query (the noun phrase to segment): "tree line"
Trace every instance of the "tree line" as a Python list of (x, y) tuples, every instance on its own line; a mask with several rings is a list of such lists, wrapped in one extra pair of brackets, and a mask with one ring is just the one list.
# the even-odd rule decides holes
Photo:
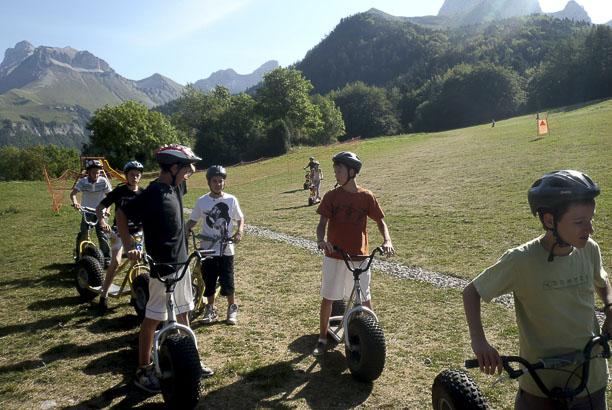
[[(526, 113), (612, 96), (612, 31), (609, 27), (539, 16), (520, 17), (446, 31), (433, 30), (405, 22), (392, 22), (364, 13), (345, 19), (299, 63), (289, 68), (279, 68), (266, 74), (262, 83), (247, 93), (233, 95), (223, 86), (206, 93), (188, 84), (181, 98), (150, 110), (141, 104), (129, 101), (115, 107), (106, 106), (97, 110), (87, 125), (91, 141), (84, 146), (83, 153), (106, 156), (112, 166), (120, 168), (127, 160), (138, 159), (149, 169), (154, 169), (153, 150), (166, 143), (182, 143), (193, 147), (203, 160), (197, 167), (203, 168), (215, 163), (226, 165), (285, 153), (293, 145), (320, 145), (355, 137), (365, 138), (416, 132), (432, 132), (484, 123)], [(0, 158), (3, 165), (11, 157), (13, 153)], [(9, 179), (4, 170), (0, 178)]]

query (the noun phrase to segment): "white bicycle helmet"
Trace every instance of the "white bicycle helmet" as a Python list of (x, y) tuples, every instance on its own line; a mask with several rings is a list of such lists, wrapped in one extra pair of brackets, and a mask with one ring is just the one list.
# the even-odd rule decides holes
[(201, 160), (201, 158), (195, 155), (191, 149), (192, 148), (177, 144), (173, 144), (158, 148), (155, 152), (156, 161), (162, 165), (171, 165), (176, 163), (185, 164), (195, 163)]

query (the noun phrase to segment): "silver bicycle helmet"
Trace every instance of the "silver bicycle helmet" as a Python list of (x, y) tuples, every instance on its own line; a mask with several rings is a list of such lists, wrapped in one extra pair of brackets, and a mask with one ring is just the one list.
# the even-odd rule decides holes
[(89, 160), (86, 164), (86, 170), (93, 169), (91, 168), (96, 168), (103, 169), (103, 165), (101, 161), (96, 159), (92, 160)]
[(334, 164), (340, 163), (346, 165), (350, 169), (354, 169), (356, 174), (358, 174), (362, 166), (362, 162), (357, 155), (351, 152), (340, 152), (334, 156), (332, 160)]
[(220, 165), (213, 165), (207, 169), (206, 176), (207, 181), (210, 182), (210, 179), (214, 176), (222, 176), (224, 180), (225, 179), (227, 178), (227, 172), (225, 168)]
[(129, 161), (124, 167), (124, 174), (128, 175), (127, 174), (128, 172), (133, 169), (140, 170), (138, 171), (143, 172), (144, 168), (144, 167), (140, 162), (136, 161)]
[(528, 191), (528, 199), (533, 216), (536, 215), (539, 209), (556, 209), (569, 202), (592, 199), (600, 194), (600, 188), (588, 175), (574, 170), (560, 170), (546, 174), (537, 180)]

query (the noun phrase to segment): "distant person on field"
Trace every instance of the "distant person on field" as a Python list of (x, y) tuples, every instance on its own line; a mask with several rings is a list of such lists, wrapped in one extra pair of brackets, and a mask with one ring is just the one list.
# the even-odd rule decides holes
[[(86, 170), (87, 176), (79, 180), (70, 194), (71, 203), (75, 209), (80, 210), (82, 206), (95, 209), (107, 193), (111, 192), (112, 187), (108, 179), (100, 175), (103, 168), (103, 163), (99, 160), (89, 160), (86, 164)], [(95, 227), (100, 247), (105, 259), (105, 269), (110, 265), (111, 253), (106, 233), (101, 228), (101, 222), (108, 223), (107, 216), (102, 218), (98, 218), (98, 222)], [(81, 222), (80, 235), (77, 245), (82, 237), (87, 234), (88, 226), (85, 220), (84, 214)], [(77, 197), (78, 192), (82, 192), (81, 203), (78, 202)]]
[[(116, 270), (121, 262), (123, 246), (117, 230), (116, 220), (113, 220), (113, 228), (103, 219), (103, 211), (107, 208), (114, 204), (115, 206), (115, 214), (125, 204), (143, 192), (143, 189), (138, 185), (144, 169), (143, 165), (137, 161), (130, 161), (124, 167), (124, 173), (127, 183), (119, 185), (104, 198), (96, 208), (96, 212), (102, 229), (105, 233), (110, 233), (111, 237), (111, 246), (112, 254), (110, 264), (106, 272), (105, 281), (100, 298), (98, 312), (102, 315), (106, 313), (107, 309), (107, 298), (109, 290), (115, 276)], [(137, 224), (128, 220), (130, 238), (134, 247), (142, 251), (142, 242), (143, 238), (142, 229), (142, 224)]]
[(309, 163), (302, 169), (306, 170), (308, 168), (310, 172), (314, 167), (314, 157), (310, 156), (312, 157), (309, 157)]
[[(206, 323), (211, 323), (219, 317), (215, 303), (215, 297), (217, 278), (221, 285), (221, 295), (226, 296), (228, 301), (227, 324), (234, 326), (237, 322), (238, 306), (235, 302), (234, 269), (234, 245), (241, 241), (244, 229), (244, 217), (236, 197), (223, 191), (227, 174), (226, 168), (218, 165), (209, 167), (206, 174), (210, 192), (197, 200), (186, 226), (187, 230), (194, 228), (199, 220), (202, 219), (202, 234), (213, 239), (209, 241), (202, 241), (202, 247), (206, 249), (215, 249), (216, 253), (211, 257), (204, 260), (202, 270), (205, 283), (204, 297), (207, 297), (208, 304), (202, 320)], [(230, 236), (233, 243), (225, 245), (218, 241), (226, 238)], [(231, 235), (235, 221), (237, 225), (237, 231)], [(220, 248), (224, 248), (222, 254)]]
[[(481, 320), (481, 298), (488, 302), (500, 295), (513, 292), (521, 356), (531, 363), (541, 358), (581, 351), (592, 336), (612, 332), (612, 289), (602, 264), (599, 246), (589, 237), (593, 232), (593, 217), (595, 213), (595, 198), (600, 192), (599, 187), (585, 174), (570, 169), (545, 174), (533, 184), (528, 193), (528, 199), (533, 216), (538, 214), (545, 233), (529, 242), (509, 250), (492, 266), (483, 271), (463, 291), (463, 301), (469, 329), (472, 349), (478, 359), (481, 371), (487, 374), (501, 373), (503, 364), (498, 351), (487, 341)], [(545, 397), (530, 375), (526, 374), (519, 378), (519, 389), (515, 402), (515, 409), (606, 409), (606, 388), (608, 380), (608, 369), (606, 359), (593, 359), (591, 363), (587, 388), (573, 400), (560, 402)], [(559, 371), (549, 370), (537, 371), (547, 388), (576, 388), (581, 377), (568, 378), (577, 366), (568, 366)], [(603, 301), (605, 317), (602, 329), (599, 328), (595, 314), (594, 293)]]
[(319, 192), (321, 182), (323, 179), (323, 173), (319, 166), (319, 161), (314, 161), (314, 166), (311, 171), (311, 180), (316, 190), (316, 200), (317, 202), (321, 200), (320, 194), (320, 190)]
[[(116, 221), (122, 243), (129, 260), (140, 260), (143, 252), (133, 246), (129, 233), (129, 221), (142, 224), (146, 251), (155, 261), (169, 263), (186, 262), (188, 255), (188, 245), (184, 222), (183, 196), (186, 192), (186, 181), (195, 171), (194, 163), (202, 160), (188, 147), (173, 144), (156, 150), (155, 157), (161, 169), (159, 176), (139, 195), (120, 208), (116, 215)], [(149, 285), (149, 297), (146, 307), (145, 317), (141, 325), (139, 337), (139, 366), (136, 373), (135, 385), (148, 392), (155, 393), (160, 392), (160, 385), (154, 371), (154, 367), (150, 357), (156, 328), (159, 322), (167, 319), (165, 285), (159, 280), (151, 278)], [(176, 285), (174, 291), (175, 306), (178, 322), (189, 326), (188, 312), (194, 308), (190, 273), (188, 269), (185, 275)], [(209, 376), (213, 374), (212, 370), (202, 364), (202, 376)]]
[[(360, 255), (369, 254), (366, 225), (368, 216), (375, 221), (384, 241), (382, 247), (388, 257), (395, 253), (387, 226), (383, 219), (384, 213), (373, 193), (357, 185), (355, 178), (362, 166), (361, 160), (352, 152), (340, 152), (333, 157), (333, 166), (335, 177), (339, 186), (325, 194), (317, 210), (320, 220), (316, 230), (318, 247), (325, 252), (322, 265), (322, 279), (320, 292), (322, 299), (320, 314), (320, 333), (313, 354), (318, 357), (325, 353), (327, 345), (327, 333), (333, 301), (350, 296), (354, 281), (352, 273), (348, 270), (340, 253), (334, 252), (333, 246), (339, 246), (346, 254)], [(372, 310), (370, 292), (370, 270), (368, 269), (359, 277), (364, 297), (363, 305)], [(327, 241), (324, 239), (327, 227)]]

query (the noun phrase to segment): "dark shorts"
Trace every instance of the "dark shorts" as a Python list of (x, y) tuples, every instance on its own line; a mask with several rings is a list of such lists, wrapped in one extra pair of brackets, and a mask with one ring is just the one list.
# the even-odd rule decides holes
[(204, 297), (214, 296), (218, 277), (221, 285), (221, 290), (220, 294), (223, 296), (233, 295), (235, 293), (234, 280), (234, 255), (227, 256), (216, 256), (205, 259), (202, 267), (205, 286)]
[(605, 388), (604, 388), (590, 394), (590, 396), (577, 398), (567, 403), (539, 397), (526, 392), (520, 388), (515, 400), (515, 410), (535, 409), (542, 410), (563, 410), (567, 409), (576, 410), (585, 410), (589, 409), (606, 410), (606, 401)]

